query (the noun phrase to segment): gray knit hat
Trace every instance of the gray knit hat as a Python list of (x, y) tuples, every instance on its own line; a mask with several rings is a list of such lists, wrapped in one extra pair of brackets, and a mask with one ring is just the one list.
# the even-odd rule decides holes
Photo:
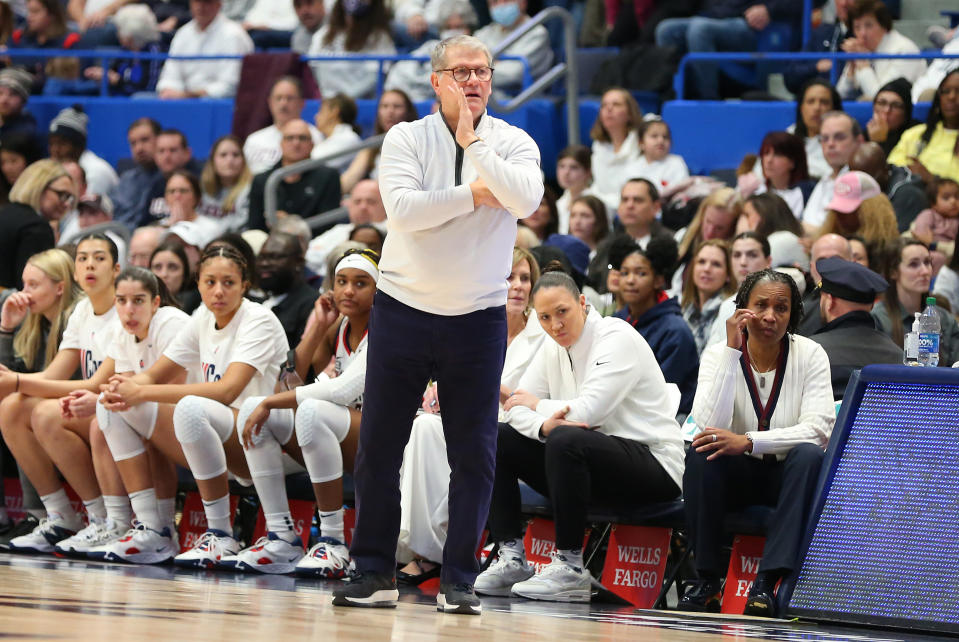
[(87, 137), (87, 126), (90, 118), (84, 113), (80, 105), (76, 105), (61, 110), (51, 123), (49, 129), (49, 134), (62, 137), (85, 149)]
[(7, 68), (0, 71), (0, 87), (7, 87), (19, 95), (26, 101), (30, 95), (34, 79), (30, 73), (24, 70), (16, 68)]

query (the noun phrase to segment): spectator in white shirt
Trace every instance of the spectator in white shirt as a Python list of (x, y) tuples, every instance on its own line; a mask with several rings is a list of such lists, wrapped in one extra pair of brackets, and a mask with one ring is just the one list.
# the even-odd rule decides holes
[(599, 115), (590, 132), (592, 140), (592, 169), (594, 180), (592, 188), (596, 194), (602, 198), (609, 208), (614, 211), (618, 208), (620, 191), (623, 185), (631, 177), (630, 172), (634, 163), (638, 161), (641, 155), (637, 130), (642, 120), (642, 114), (637, 102), (629, 92), (621, 88), (611, 88), (604, 93), (601, 100)]
[(293, 32), (290, 42), (290, 48), (295, 52), (305, 56), (309, 51), (313, 37), (323, 24), (326, 16), (326, 10), (324, 0), (293, 0), (293, 6), (299, 23)]
[[(282, 76), (273, 83), (268, 99), (268, 107), (274, 122), (269, 126), (249, 134), (243, 146), (243, 152), (252, 175), (261, 173), (271, 168), (280, 160), (281, 154), (280, 144), (282, 138), (281, 129), (292, 120), (300, 118), (304, 105), (302, 85), (298, 79), (292, 76)], [(310, 125), (309, 129), (315, 146), (324, 138), (316, 128)]]
[(633, 163), (629, 171), (633, 177), (645, 178), (654, 183), (666, 202), (682, 182), (689, 178), (689, 171), (682, 157), (671, 153), (671, 132), (669, 126), (660, 116), (647, 113), (637, 131), (640, 147), (640, 158)]
[[(322, 137), (321, 141), (314, 146), (311, 156), (315, 158), (333, 153), (355, 145), (361, 141), (360, 130), (356, 123), (358, 111), (355, 101), (344, 94), (337, 94), (322, 101), (320, 109), (315, 118), (316, 127)], [(326, 160), (325, 164), (339, 171), (343, 171), (350, 165), (356, 153)]]
[[(309, 53), (310, 56), (341, 56), (353, 54), (393, 56), (396, 52), (390, 31), (389, 12), (384, 0), (336, 0), (328, 21), (314, 36)], [(310, 62), (322, 94), (329, 96), (339, 93), (344, 93), (354, 98), (369, 97), (374, 93), (380, 71), (380, 63), (376, 61), (339, 61)], [(388, 68), (384, 65), (383, 72)]]
[(310, 241), (306, 254), (306, 265), (322, 277), (326, 271), (326, 260), (331, 251), (342, 243), (348, 240), (354, 226), (371, 223), (385, 230), (386, 224), (386, 214), (377, 181), (366, 179), (359, 182), (353, 189), (346, 203), (349, 218), (349, 222), (335, 225)]
[(806, 203), (802, 217), (803, 227), (810, 231), (818, 229), (825, 221), (828, 203), (832, 200), (835, 182), (838, 177), (848, 171), (848, 163), (859, 147), (864, 141), (860, 124), (852, 117), (844, 112), (832, 111), (823, 116), (820, 135), (824, 157), (832, 170), (831, 174), (822, 177), (816, 185)]
[[(487, 25), (475, 32), (474, 36), (492, 49), (496, 47), (529, 19), (526, 0), (489, 0), (488, 4), (493, 23)], [(527, 59), (533, 80), (542, 75), (550, 68), (553, 61), (553, 54), (550, 44), (549, 35), (545, 27), (539, 24), (502, 53)], [(497, 91), (517, 92), (521, 87), (523, 80), (523, 63), (517, 60), (499, 60), (495, 61), (495, 71)]]
[(593, 179), (591, 169), (591, 156), (589, 148), (583, 145), (572, 145), (562, 150), (558, 156), (556, 174), (557, 182), (564, 191), (556, 202), (559, 220), (559, 234), (569, 234), (570, 210), (572, 202), (583, 196), (594, 195), (591, 185)]
[(242, 25), (248, 32), (256, 47), (261, 49), (276, 48), (288, 48), (293, 30), (298, 26), (298, 19), (292, 0), (255, 0), (254, 4), (245, 15)]
[[(246, 55), (253, 51), (253, 42), (240, 25), (230, 20), (220, 13), (221, 0), (190, 0), (190, 8), (193, 19), (177, 31), (172, 40), (169, 52), (170, 56), (203, 55)], [(208, 60), (179, 60), (167, 59), (157, 85), (158, 96), (167, 99), (198, 97), (230, 97), (235, 95), (242, 61), (238, 59)]]
[(787, 132), (804, 138), (808, 172), (816, 180), (832, 172), (823, 155), (822, 146), (819, 136), (823, 115), (830, 111), (843, 111), (842, 101), (837, 91), (827, 80), (816, 77), (806, 82), (797, 95), (795, 122), (786, 128)]
[[(845, 53), (919, 54), (919, 49), (916, 44), (893, 28), (891, 15), (885, 5), (879, 0), (858, 0), (849, 12), (849, 18), (852, 24), (854, 36), (843, 42), (841, 48)], [(844, 99), (872, 100), (882, 85), (901, 77), (912, 83), (920, 77), (926, 68), (926, 62), (920, 59), (867, 59), (848, 61), (837, 84), (837, 90)]]

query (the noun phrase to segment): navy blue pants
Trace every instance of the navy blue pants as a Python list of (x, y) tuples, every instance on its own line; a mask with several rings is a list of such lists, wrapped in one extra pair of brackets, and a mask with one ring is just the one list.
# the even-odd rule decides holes
[(824, 452), (820, 447), (810, 443), (802, 443), (792, 448), (784, 460), (771, 463), (746, 455), (720, 457), (712, 461), (705, 460), (709, 453), (699, 453), (691, 448), (687, 451), (683, 488), (688, 526), (695, 555), (695, 567), (701, 575), (720, 577), (726, 573), (728, 559), (721, 554), (725, 539), (724, 520), (727, 511), (755, 504), (764, 504), (774, 507), (759, 571), (792, 571), (797, 563), (802, 539), (811, 509)]
[(399, 471), (416, 412), (429, 379), (433, 378), (437, 383), (450, 469), (449, 522), (441, 579), (445, 583), (473, 582), (479, 570), (476, 551), (480, 535), (487, 519), (493, 483), (496, 451), (499, 390), (507, 339), (505, 305), (456, 316), (437, 315), (410, 308), (382, 292), (377, 292), (369, 323), (367, 370), (358, 452), (354, 472), (357, 507), (357, 522), (351, 550), (358, 571), (392, 575), (395, 570), (395, 555), (400, 523)]

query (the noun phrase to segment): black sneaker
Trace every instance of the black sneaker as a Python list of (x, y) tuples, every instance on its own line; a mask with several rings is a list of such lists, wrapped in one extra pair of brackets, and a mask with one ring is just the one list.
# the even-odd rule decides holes
[(18, 522), (9, 530), (0, 537), (0, 550), (4, 551), (8, 551), (10, 541), (21, 536), (32, 532), (39, 524), (39, 519), (28, 513), (23, 519)]
[(398, 600), (398, 592), (395, 578), (391, 575), (367, 572), (354, 574), (351, 580), (342, 587), (334, 590), (332, 604), (338, 606), (381, 608), (395, 608)]
[(685, 593), (677, 606), (678, 610), (691, 612), (716, 613), (720, 612), (723, 587), (723, 579), (702, 579), (695, 582)]
[(751, 586), (743, 613), (744, 615), (764, 617), (776, 617), (777, 611), (775, 597), (775, 588), (779, 578), (777, 577), (768, 577), (761, 572)]
[(476, 595), (472, 584), (463, 583), (455, 584), (441, 584), (440, 590), (437, 596), (437, 610), (442, 612), (475, 615), (481, 615), (481, 603)]

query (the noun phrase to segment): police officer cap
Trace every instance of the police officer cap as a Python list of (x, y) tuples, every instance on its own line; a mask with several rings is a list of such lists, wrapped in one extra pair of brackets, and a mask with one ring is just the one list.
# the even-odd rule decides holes
[(821, 276), (820, 289), (824, 292), (845, 300), (860, 303), (873, 303), (878, 295), (888, 288), (888, 282), (879, 275), (868, 268), (857, 263), (845, 260), (839, 257), (820, 258), (816, 263), (816, 268)]

